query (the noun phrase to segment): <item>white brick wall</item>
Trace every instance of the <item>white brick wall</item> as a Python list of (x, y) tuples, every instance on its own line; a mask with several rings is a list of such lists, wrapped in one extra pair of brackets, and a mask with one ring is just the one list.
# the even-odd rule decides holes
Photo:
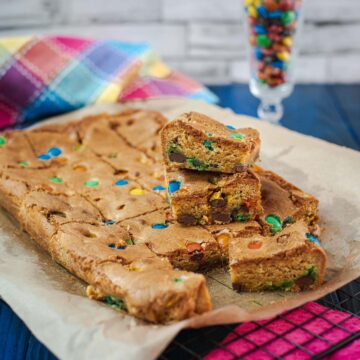
[[(242, 0), (59, 0), (0, 0), (0, 36), (30, 33), (42, 34), (51, 33), (71, 34), (99, 38), (112, 38), (131, 41), (147, 41), (173, 66), (206, 83), (218, 83), (232, 81), (247, 81), (247, 65), (240, 11)], [(301, 43), (301, 52), (297, 68), (297, 74), (299, 82), (360, 82), (360, 76), (360, 0), (307, 0), (304, 13), (306, 22)]]

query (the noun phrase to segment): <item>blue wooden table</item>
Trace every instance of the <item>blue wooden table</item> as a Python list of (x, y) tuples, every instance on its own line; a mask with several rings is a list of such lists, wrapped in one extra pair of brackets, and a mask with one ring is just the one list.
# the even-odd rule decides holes
[[(287, 128), (341, 145), (360, 150), (360, 85), (298, 85), (291, 97), (285, 100), (285, 116), (281, 123)], [(24, 324), (14, 313), (6, 303), (0, 300), (0, 359), (4, 360), (23, 359), (56, 359), (53, 355), (33, 336)], [(209, 87), (219, 96), (221, 106), (230, 108), (236, 112), (256, 116), (258, 101), (250, 94), (247, 85), (233, 84), (235, 85), (213, 86)]]

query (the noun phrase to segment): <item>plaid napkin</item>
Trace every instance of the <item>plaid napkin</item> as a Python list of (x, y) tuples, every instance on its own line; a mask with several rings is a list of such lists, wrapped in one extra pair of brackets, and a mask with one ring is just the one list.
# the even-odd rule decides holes
[(89, 104), (113, 102), (138, 99), (145, 99), (163, 96), (183, 96), (194, 99), (202, 99), (209, 102), (216, 102), (216, 97), (208, 90), (196, 82), (181, 74), (171, 70), (148, 45), (139, 43), (126, 43), (113, 40), (98, 41), (83, 38), (56, 36), (26, 37), (0, 38), (0, 129), (12, 126), (23, 126), (49, 116), (74, 110)]

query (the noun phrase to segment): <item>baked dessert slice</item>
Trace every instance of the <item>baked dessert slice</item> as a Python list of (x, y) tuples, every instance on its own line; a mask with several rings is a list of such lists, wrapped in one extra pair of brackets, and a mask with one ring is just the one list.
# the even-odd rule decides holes
[(89, 297), (98, 300), (103, 301), (115, 309), (125, 311), (131, 315), (151, 322), (162, 323), (174, 320), (179, 320), (211, 310), (211, 302), (204, 276), (183, 271), (174, 270), (167, 259), (158, 257), (144, 244), (134, 245), (129, 234), (121, 227), (115, 224), (111, 225), (72, 222), (60, 225), (57, 232), (50, 240), (49, 250), (54, 260), (89, 284), (87, 291)]
[(47, 164), (37, 158), (33, 152), (30, 142), (29, 142), (25, 132), (21, 131), (8, 131), (0, 134), (0, 170), (3, 168), (13, 169), (30, 168), (36, 169), (41, 168), (47, 167)]
[(142, 151), (152, 159), (159, 162), (162, 160), (161, 142), (160, 141), (159, 133), (163, 126), (167, 123), (167, 119), (160, 113), (155, 111), (146, 111), (139, 109), (129, 109), (118, 114), (108, 115), (111, 128), (115, 130), (117, 134), (123, 138), (128, 144), (138, 150)]
[(145, 244), (158, 256), (168, 258), (172, 265), (177, 268), (194, 271), (206, 268), (211, 268), (227, 260), (222, 258), (222, 254), (219, 250), (218, 243), (210, 233), (205, 229), (201, 227), (185, 227), (174, 221), (169, 209), (165, 209), (156, 211), (120, 222), (121, 225), (130, 233), (135, 244)]
[(314, 235), (319, 235), (319, 229), (317, 223), (318, 200), (313, 196), (292, 185), (279, 175), (273, 172), (254, 166), (253, 171), (259, 176), (261, 185), (261, 203), (263, 208), (263, 212), (256, 220), (244, 222), (235, 222), (224, 225), (214, 224), (205, 226), (213, 235), (219, 243), (221, 248), (226, 253), (229, 242), (234, 238), (238, 238), (249, 237), (255, 235), (269, 235), (276, 234), (287, 226), (298, 221), (303, 221), (308, 225), (309, 231), (314, 233)]
[(227, 173), (231, 173), (240, 172), (252, 165), (257, 159), (259, 155), (260, 143), (259, 133), (254, 129), (249, 128), (237, 129), (231, 126), (226, 126), (202, 114), (195, 112), (190, 112), (183, 114), (166, 125), (161, 132), (161, 137), (163, 152), (163, 156), (165, 163), (168, 167), (172, 167), (190, 169), (201, 171), (211, 171)]
[(63, 194), (49, 193), (43, 190), (34, 190), (28, 192), (23, 199), (17, 218), (26, 232), (42, 246), (45, 250), (49, 251), (50, 242), (54, 234), (57, 232), (60, 225), (70, 223), (101, 223), (103, 219), (99, 211), (89, 202), (81, 196), (77, 194), (67, 195)]
[(177, 169), (167, 169), (166, 173), (166, 177), (172, 213), (178, 222), (184, 225), (209, 224), (225, 224), (234, 221), (242, 222), (252, 220), (262, 212), (260, 185), (260, 181), (257, 175), (249, 170), (234, 174), (223, 174), (211, 172), (201, 172), (189, 170)]
[(231, 280), (234, 288), (240, 291), (251, 291), (274, 290), (295, 291), (315, 289), (322, 284), (324, 277), (326, 262), (326, 255), (319, 242), (315, 237), (310, 234), (307, 225), (303, 222), (299, 221), (290, 225), (274, 236), (263, 236), (259, 234), (243, 238), (235, 238), (230, 241), (229, 248), (229, 260)]
[(261, 183), (261, 187), (262, 205), (264, 210), (259, 220), (263, 226), (264, 233), (270, 233), (274, 234), (280, 231), (287, 225), (299, 220), (305, 221), (308, 225), (312, 225), (316, 223), (318, 216), (318, 200), (313, 196), (305, 192), (287, 181), (277, 174), (271, 171), (265, 170), (255, 165), (253, 171), (259, 176)]

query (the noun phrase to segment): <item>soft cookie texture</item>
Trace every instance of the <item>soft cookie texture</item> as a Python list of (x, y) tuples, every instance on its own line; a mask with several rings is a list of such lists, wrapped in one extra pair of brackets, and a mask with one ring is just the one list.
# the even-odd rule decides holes
[(168, 167), (172, 167), (202, 171), (210, 171), (226, 173), (234, 173), (243, 171), (249, 167), (256, 161), (259, 155), (260, 145), (260, 139), (258, 131), (250, 128), (236, 129), (232, 126), (226, 126), (216, 121), (205, 115), (195, 112), (190, 112), (183, 114), (166, 125), (161, 132), (161, 138), (165, 163)]
[[(50, 254), (55, 261), (88, 284), (87, 294), (90, 298), (103, 301), (113, 308), (124, 311), (143, 320), (160, 323), (183, 319), (211, 310), (211, 302), (204, 275), (190, 273), (228, 263), (231, 242), (255, 236), (264, 236), (271, 239), (285, 231), (294, 223), (303, 220), (314, 229), (317, 218), (317, 200), (273, 173), (256, 167), (227, 177), (251, 182), (248, 192), (242, 196), (248, 209), (255, 213), (259, 209), (258, 196), (259, 178), (264, 212), (248, 221), (225, 224), (209, 224), (202, 226), (184, 226), (176, 221), (169, 208), (164, 170), (160, 162), (162, 156), (159, 132), (166, 121), (158, 112), (128, 109), (118, 114), (103, 114), (64, 124), (46, 125), (33, 130), (8, 132), (0, 134), (0, 205), (17, 219), (25, 231)], [(219, 181), (219, 190), (210, 182), (205, 191), (233, 190), (230, 180)], [(318, 286), (322, 280), (320, 276), (311, 286)], [(244, 200), (253, 195), (254, 203)], [(199, 192), (203, 186), (200, 179)], [(223, 177), (217, 172), (216, 177)]]
[(253, 219), (262, 212), (261, 200), (260, 183), (259, 177), (250, 170), (246, 170), (240, 173), (232, 174), (223, 174), (211, 172), (202, 172), (178, 169), (167, 169), (166, 174), (166, 178), (169, 191), (169, 195), (172, 212), (178, 222), (184, 225), (207, 224), (225, 224), (233, 221), (238, 222), (244, 222)]
[(308, 290), (318, 287), (323, 281), (326, 263), (326, 255), (319, 242), (315, 237), (309, 234), (307, 225), (301, 221), (286, 227), (285, 229), (274, 236), (269, 236), (255, 235), (244, 238), (235, 238), (230, 242), (229, 249), (229, 259), (231, 279), (234, 288), (238, 290), (245, 291), (277, 290), (292, 291)]

